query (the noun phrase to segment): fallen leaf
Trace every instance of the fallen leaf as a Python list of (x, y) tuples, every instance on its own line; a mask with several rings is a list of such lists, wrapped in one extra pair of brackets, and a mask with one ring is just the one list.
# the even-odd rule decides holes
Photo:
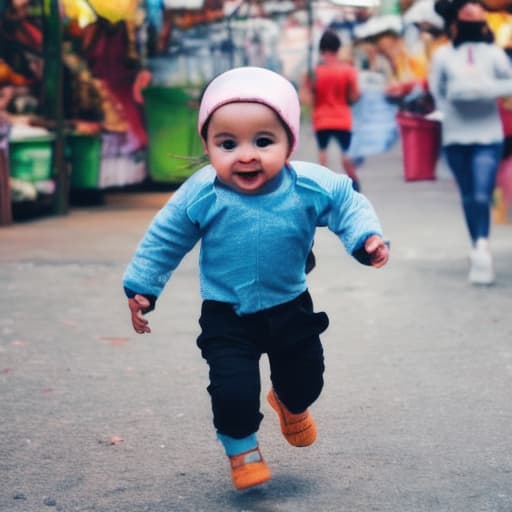
[(64, 325), (70, 326), (72, 327), (77, 326), (77, 323), (71, 320), (67, 319), (60, 319), (60, 322)]
[(100, 337), (99, 339), (101, 342), (108, 343), (114, 346), (121, 346), (127, 343), (129, 338), (125, 337), (110, 337), (104, 336), (106, 337)]

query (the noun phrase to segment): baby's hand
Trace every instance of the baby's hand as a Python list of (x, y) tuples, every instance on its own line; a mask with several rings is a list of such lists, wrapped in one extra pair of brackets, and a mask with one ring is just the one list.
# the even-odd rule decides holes
[(140, 334), (146, 333), (150, 333), (151, 329), (149, 328), (148, 321), (143, 316), (144, 312), (150, 307), (150, 301), (146, 297), (137, 294), (132, 298), (128, 299), (128, 303), (131, 314), (131, 319), (133, 327), (136, 332)]
[(365, 251), (369, 254), (370, 258), (371, 266), (378, 268), (384, 266), (387, 262), (389, 258), (389, 247), (381, 237), (376, 235), (371, 235), (365, 242)]

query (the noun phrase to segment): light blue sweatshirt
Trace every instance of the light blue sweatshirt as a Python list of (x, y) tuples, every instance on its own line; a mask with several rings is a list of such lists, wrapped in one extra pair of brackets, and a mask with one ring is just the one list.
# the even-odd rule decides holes
[(290, 301), (306, 290), (305, 262), (311, 249), (316, 228), (324, 225), (340, 238), (349, 254), (354, 254), (364, 246), (364, 241), (372, 234), (382, 235), (382, 229), (373, 207), (365, 197), (353, 190), (351, 180), (317, 164), (296, 161), (287, 166), (256, 195), (241, 194), (220, 182), (212, 166), (203, 167), (184, 182), (152, 221), (125, 272), (124, 285), (128, 296), (138, 293), (158, 297), (171, 275), (185, 255), (201, 239), (200, 258), (200, 287), (202, 298), (230, 303), (238, 314), (252, 313)]

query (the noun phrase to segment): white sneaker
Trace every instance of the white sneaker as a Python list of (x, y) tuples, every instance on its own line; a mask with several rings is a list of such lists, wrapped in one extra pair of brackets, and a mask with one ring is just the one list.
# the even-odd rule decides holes
[(480, 285), (490, 285), (494, 283), (495, 279), (495, 273), (494, 273), (492, 256), (489, 248), (488, 239), (481, 238), (477, 240), (474, 248), (471, 252), (470, 259), (470, 270), (468, 278), (470, 283)]

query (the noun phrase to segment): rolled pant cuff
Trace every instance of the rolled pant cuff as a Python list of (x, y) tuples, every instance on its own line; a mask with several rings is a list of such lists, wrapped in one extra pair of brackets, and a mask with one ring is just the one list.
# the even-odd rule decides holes
[(256, 433), (251, 434), (243, 438), (239, 439), (234, 438), (223, 434), (217, 433), (217, 437), (223, 445), (225, 452), (227, 456), (231, 456), (240, 454), (256, 448), (258, 444)]

